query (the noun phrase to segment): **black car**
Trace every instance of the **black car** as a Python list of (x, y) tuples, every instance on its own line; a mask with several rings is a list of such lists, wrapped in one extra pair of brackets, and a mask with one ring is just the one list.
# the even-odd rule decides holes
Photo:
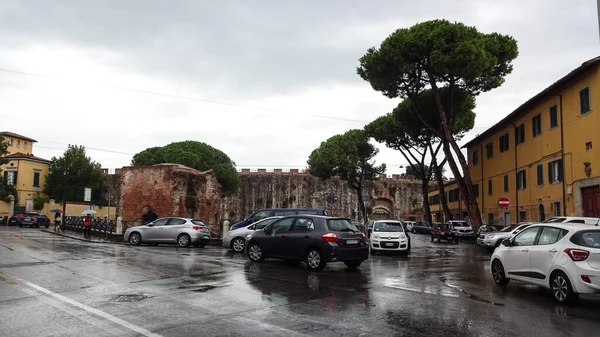
[(311, 270), (321, 271), (328, 262), (344, 262), (348, 268), (356, 269), (364, 260), (368, 259), (369, 252), (366, 235), (353, 225), (350, 219), (313, 215), (299, 215), (284, 217), (270, 224), (260, 231), (255, 231), (248, 240), (246, 251), (249, 258), (252, 262), (261, 262), (266, 258), (275, 258), (287, 260), (304, 261)]
[(44, 226), (48, 229), (50, 222), (48, 217), (41, 213), (26, 212), (24, 213), (15, 215), (10, 218), (8, 225), (17, 225), (20, 227), (28, 226), (31, 227), (37, 227)]
[(419, 222), (415, 222), (412, 228), (412, 233), (417, 234), (417, 233), (422, 234), (430, 234), (431, 232), (431, 226), (428, 222), (424, 222), (420, 221)]

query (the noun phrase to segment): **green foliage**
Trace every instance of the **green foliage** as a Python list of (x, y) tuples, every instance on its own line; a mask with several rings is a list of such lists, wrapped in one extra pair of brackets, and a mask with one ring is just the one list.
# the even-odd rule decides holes
[(452, 88), (459, 88), (474, 96), (498, 87), (504, 82), (504, 77), (512, 72), (512, 62), (518, 55), (517, 41), (509, 36), (496, 33), (487, 34), (479, 32), (477, 28), (458, 23), (452, 23), (446, 20), (432, 20), (420, 23), (408, 28), (398, 29), (383, 41), (378, 49), (370, 48), (364, 56), (360, 58), (360, 65), (357, 70), (359, 76), (370, 83), (373, 88), (388, 97), (411, 97), (418, 94), (426, 87), (443, 83)]
[(43, 209), (45, 204), (48, 202), (48, 198), (41, 194), (37, 193), (33, 196), (33, 208), (38, 211)]
[(85, 188), (88, 187), (92, 188), (92, 197), (95, 199), (100, 199), (99, 194), (101, 193), (103, 181), (103, 174), (99, 163), (92, 161), (90, 157), (86, 156), (86, 152), (84, 146), (70, 145), (61, 157), (52, 157), (49, 169), (49, 173), (46, 177), (46, 183), (44, 189), (44, 193), (50, 197), (60, 202), (65, 201), (83, 201)]
[[(8, 198), (12, 195), (15, 199), (14, 200), (18, 203), (16, 190), (14, 186), (7, 186), (1, 169), (0, 172), (0, 200), (7, 202), (11, 200)], [(8, 163), (10, 161), (5, 157), (8, 153), (8, 141), (3, 138), (5, 137), (0, 136), (0, 166)]]
[(194, 141), (184, 141), (169, 144), (163, 147), (153, 147), (136, 154), (133, 158), (132, 162), (132, 166), (149, 166), (164, 163), (171, 163), (183, 165), (202, 171), (213, 170), (220, 185), (221, 185), (223, 195), (230, 195), (236, 192), (240, 184), (240, 179), (234, 163), (225, 153), (205, 143)]
[(363, 182), (378, 179), (379, 175), (385, 172), (385, 163), (377, 167), (372, 160), (379, 151), (370, 143), (368, 134), (362, 130), (351, 130), (343, 134), (334, 136), (321, 143), (320, 147), (314, 150), (309, 157), (308, 162), (309, 168), (308, 170), (311, 175), (325, 179), (335, 176), (339, 176), (342, 180), (347, 181), (352, 188), (361, 190)]

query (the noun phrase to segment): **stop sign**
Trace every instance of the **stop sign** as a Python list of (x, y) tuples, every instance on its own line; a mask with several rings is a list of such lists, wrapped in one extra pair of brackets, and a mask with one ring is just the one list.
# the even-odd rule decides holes
[(498, 199), (498, 203), (499, 207), (506, 209), (509, 207), (510, 203), (509, 199), (504, 197)]

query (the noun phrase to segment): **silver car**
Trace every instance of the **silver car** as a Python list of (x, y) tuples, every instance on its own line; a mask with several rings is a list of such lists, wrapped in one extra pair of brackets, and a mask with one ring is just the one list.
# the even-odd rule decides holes
[(237, 228), (233, 230), (228, 231), (222, 240), (223, 247), (231, 249), (237, 252), (243, 252), (245, 247), (245, 243), (248, 236), (256, 230), (262, 229), (276, 220), (283, 216), (275, 216), (273, 217), (269, 217), (256, 222), (251, 225), (244, 227)]
[(504, 239), (508, 239), (517, 234), (526, 228), (535, 223), (531, 222), (526, 222), (524, 223), (519, 223), (519, 224), (506, 227), (500, 231), (497, 232), (481, 233), (477, 239), (477, 245), (486, 249), (490, 251), (494, 250), (501, 244)]
[(206, 225), (199, 220), (189, 218), (170, 217), (158, 219), (145, 225), (128, 228), (124, 234), (124, 241), (128, 241), (132, 245), (140, 245), (141, 243), (152, 244), (171, 244), (176, 243), (181, 247), (186, 247), (191, 244), (197, 247), (203, 247), (210, 241), (210, 232)]

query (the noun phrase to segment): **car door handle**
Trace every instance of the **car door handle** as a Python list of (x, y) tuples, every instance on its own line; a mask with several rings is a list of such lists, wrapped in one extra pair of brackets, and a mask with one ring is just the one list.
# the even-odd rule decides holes
[(522, 252), (529, 252), (529, 249), (522, 249)]
[(549, 252), (554, 253), (558, 252), (557, 251), (557, 249), (550, 249)]

